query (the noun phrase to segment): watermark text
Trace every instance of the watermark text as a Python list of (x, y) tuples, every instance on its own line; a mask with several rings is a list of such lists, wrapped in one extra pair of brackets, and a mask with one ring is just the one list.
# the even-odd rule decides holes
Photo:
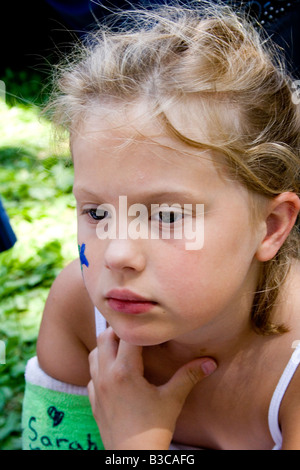
[(143, 204), (135, 203), (128, 207), (127, 200), (127, 196), (119, 196), (119, 200), (118, 211), (113, 204), (101, 204), (94, 210), (93, 217), (96, 222), (98, 220), (96, 231), (98, 238), (102, 240), (111, 239), (166, 239), (185, 240), (185, 250), (200, 250), (204, 244), (204, 204), (186, 204), (182, 205), (175, 203), (170, 205), (165, 203), (161, 204), (153, 204), (149, 207)]

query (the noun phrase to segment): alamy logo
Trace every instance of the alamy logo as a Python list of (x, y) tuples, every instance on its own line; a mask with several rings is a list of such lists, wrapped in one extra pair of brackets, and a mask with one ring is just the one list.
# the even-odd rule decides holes
[(4, 341), (1, 341), (0, 339), (0, 365), (6, 363), (6, 347)]
[(183, 206), (179, 204), (152, 204), (149, 208), (143, 204), (137, 203), (128, 207), (127, 202), (127, 196), (119, 196), (119, 205), (118, 210), (111, 204), (101, 204), (95, 209), (87, 210), (96, 222), (98, 221), (96, 231), (98, 238), (102, 240), (109, 239), (181, 239), (185, 240), (185, 250), (199, 250), (203, 247), (204, 241), (204, 204), (184, 204)]

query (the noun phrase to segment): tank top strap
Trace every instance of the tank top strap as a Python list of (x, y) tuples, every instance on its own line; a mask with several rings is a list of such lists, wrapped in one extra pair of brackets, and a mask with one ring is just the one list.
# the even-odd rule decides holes
[(291, 357), (276, 387), (271, 400), (269, 408), (268, 417), (269, 430), (274, 441), (275, 445), (272, 450), (280, 450), (282, 446), (282, 435), (279, 424), (279, 411), (281, 402), (284, 396), (288, 386), (300, 362), (300, 342), (296, 348)]

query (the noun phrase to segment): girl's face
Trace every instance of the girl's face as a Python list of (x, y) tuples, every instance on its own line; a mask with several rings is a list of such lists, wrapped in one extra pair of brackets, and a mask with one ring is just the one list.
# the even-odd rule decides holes
[[(118, 336), (128, 342), (141, 345), (154, 345), (175, 339), (191, 345), (214, 329), (223, 332), (248, 320), (258, 272), (258, 262), (255, 257), (261, 236), (258, 229), (254, 230), (251, 221), (248, 191), (237, 182), (228, 179), (216, 164), (211, 153), (207, 151), (198, 152), (197, 156), (191, 154), (191, 148), (162, 133), (155, 124), (147, 123), (139, 134), (129, 125), (109, 127), (109, 120), (90, 117), (78, 133), (71, 138), (75, 172), (74, 189), (78, 211), (78, 242), (81, 248), (82, 267), (85, 284), (93, 303), (106, 318)], [(204, 242), (199, 244), (198, 249), (189, 249), (184, 230), (181, 238), (179, 228), (188, 222), (202, 233), (204, 219)], [(204, 218), (196, 219), (197, 209), (204, 206)], [(170, 238), (163, 238), (164, 231), (170, 229)], [(189, 204), (187, 213), (182, 217), (184, 204)], [(124, 227), (127, 223), (128, 231), (125, 236)], [(143, 237), (136, 237), (140, 229)], [(176, 204), (175, 209), (168, 209), (172, 204)], [(151, 235), (151, 226), (156, 227)], [(126, 202), (128, 211), (124, 212)]]

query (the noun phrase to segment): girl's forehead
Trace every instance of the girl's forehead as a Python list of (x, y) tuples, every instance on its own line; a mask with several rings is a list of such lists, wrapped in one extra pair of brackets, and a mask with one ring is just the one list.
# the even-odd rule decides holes
[(100, 106), (95, 105), (88, 110), (75, 128), (71, 133), (71, 140), (74, 141), (77, 137), (84, 138), (92, 142), (96, 139), (110, 140), (112, 139), (138, 141), (146, 137), (164, 136), (165, 130), (159, 121), (152, 116), (149, 109), (141, 103), (122, 104), (113, 102), (109, 104), (105, 103)]
[(197, 156), (188, 153), (183, 145), (181, 150), (171, 139), (166, 137), (159, 142), (151, 143), (149, 138), (135, 142), (123, 141), (120, 137), (120, 133), (114, 130), (111, 137), (100, 131), (100, 138), (95, 137), (86, 144), (85, 136), (79, 137), (75, 140), (75, 145), (73, 150), (75, 175), (74, 182), (74, 192), (78, 195), (80, 189), (88, 190), (99, 195), (98, 200), (115, 201), (119, 195), (127, 195), (130, 201), (140, 202), (151, 195), (153, 202), (157, 203), (157, 194), (178, 191), (182, 196), (173, 195), (173, 202), (181, 202), (184, 194), (191, 195), (186, 199), (202, 203), (205, 193), (219, 191), (223, 194), (228, 185), (223, 174), (216, 167), (209, 151), (199, 151)]
[(120, 115), (113, 113), (109, 116), (101, 119), (96, 115), (90, 115), (81, 126), (78, 132), (72, 134), (71, 146), (75, 169), (88, 164), (88, 160), (97, 160), (108, 165), (118, 164), (119, 166), (115, 168), (116, 172), (125, 167), (132, 167), (133, 170), (137, 164), (142, 164), (144, 168), (154, 165), (159, 168), (176, 165), (180, 169), (198, 167), (201, 159), (201, 167), (210, 166), (216, 158), (210, 150), (193, 148), (168, 133), (164, 127), (157, 120), (144, 116), (130, 120), (122, 119)]
[(103, 144), (109, 141), (110, 145), (114, 139), (116, 148), (120, 145), (127, 145), (144, 142), (154, 145), (165, 145), (192, 155), (199, 154), (199, 146), (188, 145), (187, 140), (202, 144), (207, 148), (212, 147), (219, 148), (221, 154), (225, 142), (235, 140), (237, 136), (241, 134), (241, 119), (239, 108), (231, 102), (229, 98), (221, 100), (216, 96), (212, 99), (192, 97), (181, 99), (176, 101), (166, 100), (164, 104), (154, 103), (150, 100), (140, 98), (132, 102), (111, 101), (107, 100), (100, 103), (95, 103), (91, 106), (87, 110), (71, 133), (71, 144), (79, 137), (91, 142), (101, 140)]
[[(207, 194), (221, 194), (228, 193), (228, 197), (232, 194), (236, 197), (237, 182), (228, 181), (226, 171), (224, 171), (224, 156), (207, 149), (200, 149), (194, 148), (169, 134), (159, 120), (152, 119), (145, 113), (128, 114), (125, 120), (126, 113), (119, 113), (114, 110), (104, 113), (102, 109), (99, 114), (94, 112), (89, 115), (80, 128), (73, 136), (72, 149), (75, 173), (74, 186), (76, 194), (80, 188), (87, 189), (95, 194), (99, 194), (99, 199), (114, 201), (119, 196), (125, 194), (133, 200), (141, 197), (141, 192), (153, 195), (164, 193), (167, 189), (178, 190), (181, 195), (178, 199), (182, 200), (183, 194), (194, 194), (189, 199), (202, 203), (205, 195), (207, 201)], [(246, 191), (238, 189), (246, 198)]]
[(71, 131), (71, 147), (73, 155), (76, 154), (75, 149), (80, 142), (90, 146), (99, 146), (103, 149), (107, 148), (114, 152), (115, 155), (120, 154), (123, 149), (140, 147), (140, 144), (146, 145), (154, 151), (159, 147), (167, 149), (176, 153), (180, 152), (184, 154), (193, 156), (198, 153), (192, 147), (187, 145), (179, 139), (171, 136), (162, 120), (154, 113), (152, 108), (142, 101), (123, 105), (113, 103), (102, 106), (95, 106), (89, 110), (78, 126)]

